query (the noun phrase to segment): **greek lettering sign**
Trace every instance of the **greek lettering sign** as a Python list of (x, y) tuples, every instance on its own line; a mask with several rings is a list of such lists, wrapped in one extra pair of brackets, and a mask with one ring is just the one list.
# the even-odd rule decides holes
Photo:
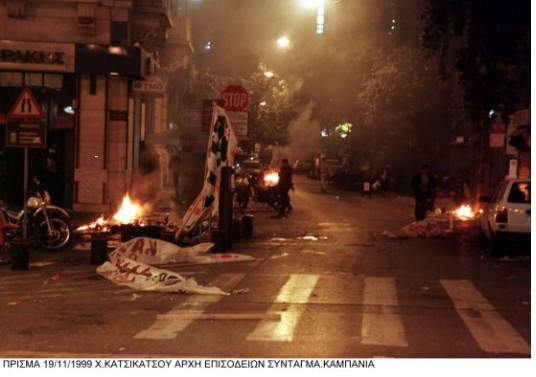
[(237, 137), (243, 137), (248, 136), (248, 112), (244, 111), (228, 111), (227, 114), (230, 122)]
[(0, 69), (36, 71), (74, 72), (74, 44), (58, 43), (45, 43), (2, 40), (0, 43)]
[(44, 120), (9, 120), (6, 124), (6, 147), (25, 147), (42, 148), (46, 147), (46, 125)]
[(132, 90), (137, 93), (159, 96), (164, 96), (166, 89), (166, 85), (163, 81), (159, 80), (153, 80), (147, 81), (137, 80), (132, 82)]

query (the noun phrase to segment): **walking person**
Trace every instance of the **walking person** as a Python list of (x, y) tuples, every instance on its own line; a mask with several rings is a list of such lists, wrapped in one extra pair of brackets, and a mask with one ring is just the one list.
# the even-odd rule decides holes
[(430, 173), (428, 165), (422, 164), (419, 172), (414, 175), (411, 182), (415, 203), (415, 210), (414, 214), (416, 222), (425, 219), (427, 211), (433, 207), (435, 199), (436, 180), (434, 176)]
[(279, 211), (279, 216), (282, 217), (291, 212), (293, 208), (290, 203), (290, 198), (288, 193), (290, 189), (293, 189), (293, 184), (292, 180), (293, 176), (293, 170), (289, 163), (288, 159), (283, 159), (278, 173), (279, 175), (279, 180), (277, 186), (280, 191), (282, 198), (281, 207)]

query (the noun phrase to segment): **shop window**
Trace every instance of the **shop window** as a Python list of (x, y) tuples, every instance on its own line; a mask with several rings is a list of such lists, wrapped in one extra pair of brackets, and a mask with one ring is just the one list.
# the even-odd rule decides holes
[(44, 86), (50, 88), (59, 89), (63, 88), (63, 75), (61, 74), (44, 74)]
[(19, 87), (23, 86), (23, 73), (19, 72), (9, 72), (5, 71), (7, 72), (0, 72), (0, 86), (6, 87), (11, 86), (15, 87)]
[(43, 74), (39, 73), (26, 72), (25, 74), (24, 72), (24, 84), (28, 86), (39, 87), (43, 86)]

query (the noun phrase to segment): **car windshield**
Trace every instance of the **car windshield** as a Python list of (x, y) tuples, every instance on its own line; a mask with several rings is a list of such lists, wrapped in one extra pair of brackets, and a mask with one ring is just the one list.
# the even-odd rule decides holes
[(517, 182), (513, 184), (507, 199), (508, 202), (511, 203), (530, 204), (530, 182)]

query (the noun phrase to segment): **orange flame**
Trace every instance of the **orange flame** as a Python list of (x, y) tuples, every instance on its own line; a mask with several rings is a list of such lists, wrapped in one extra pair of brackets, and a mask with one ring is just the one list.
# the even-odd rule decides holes
[(127, 193), (123, 199), (122, 204), (119, 210), (114, 214), (113, 219), (122, 224), (127, 224), (132, 223), (140, 217), (143, 213), (142, 208), (138, 203), (132, 202), (128, 194)]
[(475, 214), (470, 205), (463, 205), (457, 209), (453, 211), (456, 217), (462, 220), (467, 220), (471, 219), (475, 217)]
[(107, 219), (102, 215), (96, 220), (86, 225), (79, 226), (76, 230), (81, 232), (96, 231), (101, 231), (105, 232), (110, 230), (113, 226), (120, 224), (130, 224), (136, 222), (140, 222), (142, 216), (144, 212), (142, 206), (132, 201), (127, 193), (123, 198), (122, 203), (118, 211), (113, 215), (112, 219)]
[(264, 174), (264, 178), (263, 179), (266, 185), (269, 186), (275, 186), (279, 181), (279, 176), (277, 172), (273, 171), (272, 171)]

